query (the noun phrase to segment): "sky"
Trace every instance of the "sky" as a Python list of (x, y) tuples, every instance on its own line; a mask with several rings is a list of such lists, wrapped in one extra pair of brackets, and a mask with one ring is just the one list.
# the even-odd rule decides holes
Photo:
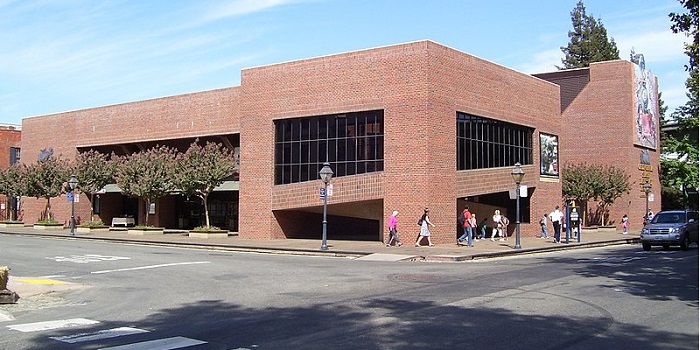
[[(572, 28), (570, 15), (578, 0), (419, 0), (113, 0), (0, 0), (0, 123), (20, 125), (23, 118), (215, 89), (240, 85), (240, 69), (427, 39), (525, 73), (554, 72), (564, 56), (560, 48), (569, 42), (568, 33)], [(668, 14), (685, 12), (677, 0), (584, 0), (587, 14), (600, 20), (619, 49), (621, 59), (629, 60), (631, 50), (644, 54), (647, 69), (657, 76), (663, 100), (670, 112), (687, 101), (685, 85), (687, 57), (682, 46), (690, 38), (671, 32)]]

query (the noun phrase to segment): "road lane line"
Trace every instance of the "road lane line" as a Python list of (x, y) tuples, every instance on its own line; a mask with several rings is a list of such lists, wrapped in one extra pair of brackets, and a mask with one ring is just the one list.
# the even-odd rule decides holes
[(207, 342), (195, 339), (180, 337), (174, 337), (170, 338), (167, 338), (130, 344), (98, 349), (101, 350), (167, 350), (183, 348), (203, 344), (207, 344)]
[(49, 337), (52, 339), (67, 343), (73, 344), (81, 342), (92, 341), (113, 338), (117, 337), (143, 333), (148, 333), (149, 331), (141, 329), (128, 327), (119, 327), (114, 329), (102, 330), (97, 332), (91, 333), (84, 333), (67, 336)]
[(151, 269), (155, 268), (175, 266), (186, 265), (200, 264), (204, 264), (211, 263), (208, 261), (201, 261), (197, 262), (186, 262), (178, 263), (162, 264), (146, 266), (127, 268), (108, 270), (94, 271), (90, 274), (101, 274), (115, 272), (131, 271), (136, 270)]
[(63, 328), (97, 324), (100, 322), (82, 318), (77, 318), (73, 319), (50, 321), (22, 324), (6, 326), (10, 329), (22, 332), (29, 332), (49, 330)]

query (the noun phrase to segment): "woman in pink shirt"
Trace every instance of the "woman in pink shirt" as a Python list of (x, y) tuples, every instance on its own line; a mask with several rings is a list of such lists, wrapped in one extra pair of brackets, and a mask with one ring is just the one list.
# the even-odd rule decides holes
[(395, 242), (397, 246), (401, 246), (402, 244), (400, 241), (397, 231), (397, 225), (398, 221), (397, 216), (399, 212), (395, 210), (390, 217), (388, 223), (389, 232), (389, 236), (386, 245), (387, 247), (391, 246), (393, 240)]

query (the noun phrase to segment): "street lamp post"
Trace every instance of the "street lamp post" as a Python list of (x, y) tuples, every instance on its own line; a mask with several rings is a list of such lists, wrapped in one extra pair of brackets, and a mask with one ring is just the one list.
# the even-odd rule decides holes
[(511, 175), (516, 185), (516, 240), (514, 248), (517, 249), (521, 249), (520, 234), (520, 185), (523, 178), (525, 174), (521, 167), (521, 165), (518, 161), (515, 166), (511, 172)]
[(645, 204), (646, 202), (645, 208), (644, 219), (644, 223), (645, 227), (648, 223), (650, 218), (648, 214), (649, 212), (649, 193), (651, 192), (652, 184), (647, 182), (643, 185), (643, 189), (645, 193)]
[(74, 211), (75, 204), (74, 206), (75, 200), (75, 189), (78, 183), (78, 179), (77, 179), (76, 175), (73, 174), (68, 181), (68, 184), (71, 190), (71, 220), (70, 233), (71, 235), (75, 235), (75, 209)]
[(319, 173), (321, 179), (324, 184), (323, 209), (323, 218), (322, 225), (323, 225), (321, 250), (328, 250), (327, 241), (327, 206), (328, 190), (328, 186), (334, 173), (333, 172), (328, 162), (325, 162), (322, 168)]

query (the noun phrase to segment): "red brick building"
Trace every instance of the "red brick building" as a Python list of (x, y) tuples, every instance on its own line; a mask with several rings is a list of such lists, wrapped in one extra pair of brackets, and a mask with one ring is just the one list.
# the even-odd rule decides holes
[[(318, 172), (325, 161), (329, 162), (335, 174), (328, 202), (328, 239), (381, 240), (386, 233), (385, 220), (393, 210), (399, 210), (399, 231), (407, 241), (414, 239), (418, 229), (416, 222), (426, 206), (431, 210), (433, 240), (437, 243), (454, 242), (456, 233), (455, 216), (467, 204), (480, 220), (491, 217), (497, 208), (515, 222), (515, 202), (507, 193), (516, 188), (510, 173), (516, 161), (522, 164), (527, 197), (521, 198), (522, 235), (538, 235), (538, 218), (561, 203), (560, 163), (594, 153), (601, 162), (617, 162), (634, 173), (639, 165), (639, 149), (633, 145), (634, 95), (634, 65), (626, 60), (593, 65), (573, 101), (565, 101), (563, 81), (524, 74), (430, 41), (421, 41), (246, 69), (242, 71), (241, 86), (23, 119), (23, 163), (36, 160), (28, 155), (50, 147), (65, 158), (73, 158), (77, 151), (94, 149), (107, 153), (126, 154), (164, 143), (183, 149), (195, 139), (218, 141), (240, 152), (240, 178), (227, 184), (211, 199), (219, 225), (239, 232), (240, 238), (320, 238), (322, 205)], [(161, 199), (155, 207), (155, 225), (171, 228), (189, 228), (197, 222), (199, 206), (177, 194)], [(109, 189), (99, 196), (98, 216), (104, 221), (129, 213), (138, 218), (142, 204)], [(38, 217), (44, 204), (27, 198), (24, 206), (26, 222)], [(631, 215), (645, 205), (635, 192), (619, 204)], [(70, 207), (67, 201), (54, 201), (53, 212), (60, 221), (70, 219)], [(76, 218), (87, 220), (91, 204), (83, 196), (76, 205)], [(658, 152), (651, 149), (653, 169), (658, 169)], [(595, 134), (591, 139), (576, 133), (587, 130)], [(616, 153), (605, 159), (601, 153)], [(571, 128), (571, 119), (580, 122)], [(621, 125), (612, 131), (609, 124)], [(626, 131), (631, 139), (619, 136)]]
[[(20, 162), (21, 138), (21, 128), (19, 125), (5, 124), (0, 124), (0, 169), (5, 169), (14, 164)], [(10, 211), (15, 210), (17, 208), (15, 200), (11, 198), (9, 199), (4, 195), (0, 195), (0, 220), (10, 219)]]

